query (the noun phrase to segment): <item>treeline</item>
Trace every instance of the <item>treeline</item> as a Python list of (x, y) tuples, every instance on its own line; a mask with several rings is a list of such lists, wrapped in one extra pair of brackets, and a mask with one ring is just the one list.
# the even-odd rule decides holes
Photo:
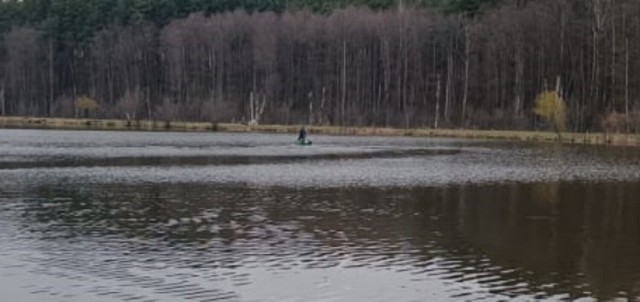
[[(534, 98), (543, 91), (559, 89), (568, 109), (570, 129), (580, 131), (600, 129), (603, 125), (620, 130), (635, 130), (637, 100), (640, 96), (640, 52), (635, 46), (640, 44), (640, 2), (633, 0), (556, 0), (504, 1), (498, 6), (482, 6), (482, 1), (447, 1), (434, 8), (419, 2), (392, 3), (376, 6), (364, 1), (369, 7), (309, 11), (285, 9), (291, 5), (274, 0), (281, 8), (226, 11), (195, 6), (174, 10), (158, 20), (138, 14), (134, 19), (106, 19), (97, 23), (89, 14), (84, 22), (91, 25), (73, 24), (84, 18), (70, 18), (66, 21), (51, 17), (52, 8), (35, 17), (20, 16), (5, 32), (2, 47), (0, 90), (0, 115), (73, 116), (79, 115), (76, 99), (84, 95), (97, 101), (99, 107), (89, 114), (98, 117), (282, 123), (301, 123), (414, 127), (532, 128), (541, 126), (533, 114)], [(115, 3), (195, 3), (199, 1), (162, 1), (122, 0)], [(84, 16), (83, 3), (102, 2), (98, 0), (78, 1), (77, 15)], [(228, 0), (203, 3), (232, 3)], [(346, 1), (335, 1), (340, 8)]]
[(461, 12), (474, 12), (481, 7), (498, 3), (500, 0), (1, 0), (0, 5), (0, 30), (5, 30), (16, 25), (28, 25), (44, 28), (48, 33), (67, 40), (83, 41), (90, 36), (93, 31), (112, 24), (126, 25), (144, 22), (149, 22), (159, 25), (164, 25), (174, 19), (186, 17), (193, 12), (202, 12), (209, 14), (239, 10), (250, 12), (259, 12), (268, 11), (280, 13), (286, 10), (308, 9), (317, 13), (328, 13), (336, 9), (345, 8), (349, 6), (366, 7), (376, 10), (392, 9), (399, 6), (418, 7), (431, 7), (446, 13)]

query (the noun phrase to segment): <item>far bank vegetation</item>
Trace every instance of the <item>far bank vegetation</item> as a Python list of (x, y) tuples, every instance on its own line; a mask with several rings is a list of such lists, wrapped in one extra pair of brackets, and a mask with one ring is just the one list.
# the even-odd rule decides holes
[[(144, 14), (152, 9), (118, 18), (110, 11), (93, 19), (90, 5), (103, 2), (59, 0), (54, 5), (10, 15), (11, 9), (24, 6), (16, 1), (0, 4), (0, 13), (15, 19), (0, 22), (3, 39), (0, 54), (0, 114), (48, 117), (84, 117), (134, 120), (138, 119), (273, 124), (302, 124), (415, 128), (550, 129), (559, 133), (592, 131), (633, 132), (640, 130), (640, 48), (640, 0), (587, 0), (491, 1), (497, 4), (470, 11), (449, 11), (408, 4), (374, 9), (363, 7), (313, 11), (295, 8), (236, 10), (204, 12), (184, 11), (183, 15), (156, 19)], [(559, 91), (552, 91), (558, 78), (562, 85)]]

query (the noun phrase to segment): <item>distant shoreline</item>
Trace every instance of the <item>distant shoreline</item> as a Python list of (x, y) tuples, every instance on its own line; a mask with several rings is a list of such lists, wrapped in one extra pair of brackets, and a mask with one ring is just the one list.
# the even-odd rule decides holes
[[(0, 116), (0, 129), (48, 129), (71, 130), (105, 130), (128, 131), (164, 131), (187, 132), (264, 133), (289, 133), (296, 134), (299, 130), (300, 125), (250, 125), (235, 123), (226, 123), (136, 120), (52, 118), (24, 117), (16, 116)], [(307, 126), (308, 132), (312, 134), (332, 135), (375, 136), (434, 137), (515, 141), (540, 142), (558, 142), (558, 136), (552, 132), (530, 131), (457, 129), (441, 129), (419, 128), (410, 129), (371, 127)], [(630, 134), (579, 133), (562, 133), (562, 143), (569, 144), (627, 146), (640, 146), (640, 135)]]

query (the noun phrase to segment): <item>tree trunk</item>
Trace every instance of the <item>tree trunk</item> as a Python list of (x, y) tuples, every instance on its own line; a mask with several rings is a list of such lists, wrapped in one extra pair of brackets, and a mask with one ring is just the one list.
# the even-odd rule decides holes
[(520, 45), (516, 45), (515, 64), (515, 84), (514, 82), (515, 90), (515, 98), (514, 113), (515, 117), (520, 117), (522, 111), (523, 101), (523, 84), (524, 64), (524, 60), (522, 56), (522, 51)]
[(444, 115), (444, 119), (446, 124), (445, 127), (449, 125), (450, 119), (449, 121), (450, 115), (450, 103), (451, 97), (453, 93), (452, 91), (453, 85), (452, 80), (453, 82), (453, 51), (449, 50), (447, 62), (447, 79), (445, 87), (445, 100)]
[(616, 42), (616, 28), (615, 21), (612, 14), (611, 27), (612, 34), (611, 38), (611, 46), (612, 50), (611, 57), (611, 78), (610, 97), (610, 101), (613, 108), (617, 108), (617, 83), (616, 78), (617, 74), (616, 65), (617, 58), (616, 57), (617, 53)]
[(439, 118), (440, 112), (439, 114), (440, 109), (440, 105), (441, 87), (441, 80), (439, 74), (437, 78), (436, 97), (435, 117), (434, 120), (434, 128), (436, 129), (438, 128)]
[(4, 89), (4, 83), (0, 89), (0, 107), (2, 116), (5, 116), (6, 114), (5, 94)]
[(408, 69), (408, 53), (407, 46), (405, 45), (403, 46), (404, 50), (403, 66), (402, 85), (402, 93), (401, 97), (402, 99), (403, 109), (405, 117), (405, 128), (409, 128), (409, 113), (410, 115), (409, 109), (407, 103), (407, 93)]
[(629, 68), (630, 64), (629, 55), (629, 38), (625, 36), (625, 118), (627, 126), (627, 132), (629, 129), (629, 113), (630, 109), (629, 98)]
[(469, 77), (470, 61), (471, 39), (470, 32), (468, 23), (466, 24), (464, 29), (465, 35), (465, 48), (464, 84), (462, 104), (461, 120), (461, 124), (464, 128), (466, 125), (466, 114), (468, 97), (469, 89)]
[(149, 88), (146, 89), (145, 98), (146, 98), (147, 116), (148, 120), (152, 120), (152, 113), (150, 101), (150, 95)]
[(324, 121), (324, 117), (323, 115), (325, 111), (324, 108), (325, 108), (326, 94), (326, 89), (323, 85), (322, 90), (322, 98), (320, 106), (320, 112), (319, 123), (322, 124), (326, 121)]
[[(556, 78), (556, 86), (555, 90), (557, 94), (561, 99), (563, 95), (561, 83), (561, 78), (562, 77), (558, 76)], [(560, 125), (559, 123), (554, 122), (554, 126), (557, 134), (558, 136), (558, 141), (561, 142), (562, 140), (562, 135)]]
[(347, 66), (346, 59), (347, 54), (346, 45), (346, 41), (343, 41), (342, 50), (342, 85), (341, 106), (341, 125), (345, 127), (345, 120), (346, 122), (345, 116), (346, 94), (346, 77), (347, 69), (346, 64)]
[(53, 107), (55, 95), (54, 86), (54, 54), (53, 39), (49, 37), (49, 100), (47, 108), (48, 114), (51, 117), (53, 114)]
[(75, 77), (74, 66), (74, 60), (73, 57), (70, 63), (69, 63), (71, 74), (72, 87), (73, 95), (73, 104), (75, 112), (75, 118), (78, 118), (78, 109), (75, 103), (77, 100), (77, 93)]
[(254, 100), (254, 95), (253, 91), (251, 91), (249, 97), (249, 105), (250, 109), (249, 124), (250, 124), (254, 123), (255, 119)]
[(313, 124), (313, 97), (312, 92), (309, 92), (308, 97), (309, 110), (308, 117), (308, 124), (311, 125)]

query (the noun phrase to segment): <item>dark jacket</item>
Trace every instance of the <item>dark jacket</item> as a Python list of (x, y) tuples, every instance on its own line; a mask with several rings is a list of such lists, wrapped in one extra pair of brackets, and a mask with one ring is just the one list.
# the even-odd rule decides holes
[(305, 140), (307, 136), (307, 132), (305, 128), (304, 127), (300, 129), (298, 140), (300, 141)]

